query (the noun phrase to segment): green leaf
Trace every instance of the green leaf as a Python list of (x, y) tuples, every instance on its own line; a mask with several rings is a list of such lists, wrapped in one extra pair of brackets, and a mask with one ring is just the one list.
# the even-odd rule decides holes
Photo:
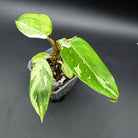
[(71, 79), (73, 77), (73, 73), (67, 65), (68, 64), (64, 63), (62, 65), (62, 70), (65, 75), (69, 78)]
[(85, 83), (92, 88), (98, 92), (104, 95), (113, 99), (117, 100), (119, 95), (118, 89), (114, 79), (112, 75), (104, 64), (100, 58), (93, 49), (86, 41), (81, 38), (77, 37), (74, 37), (74, 38), (67, 40), (62, 43), (60, 52), (61, 56), (64, 61), (69, 67), (76, 76)]
[(29, 89), (30, 99), (32, 104), (35, 110), (40, 117), (42, 123), (43, 121), (43, 119), (46, 111), (48, 107), (50, 97), (52, 88), (53, 80), (53, 75), (50, 67), (48, 63), (45, 59), (42, 59), (38, 61), (34, 66), (31, 72), (30, 83), (30, 91)]
[(19, 30), (20, 31), (25, 35), (31, 38), (39, 38), (46, 39), (48, 35), (50, 35), (52, 32), (52, 24), (50, 19), (47, 15), (41, 14), (32, 14), (26, 13), (28, 14), (25, 14), (19, 17), (18, 20), (15, 21), (16, 25)]
[(44, 58), (44, 59), (48, 59), (50, 56), (50, 54), (49, 53), (41, 52), (37, 54), (32, 58), (32, 63), (36, 63), (37, 62), (41, 59)]
[(59, 44), (61, 44), (68, 39), (65, 38), (64, 38), (57, 40), (58, 45)]

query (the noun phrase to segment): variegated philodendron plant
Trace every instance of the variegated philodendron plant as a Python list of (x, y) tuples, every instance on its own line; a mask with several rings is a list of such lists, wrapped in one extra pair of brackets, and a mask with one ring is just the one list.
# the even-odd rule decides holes
[(36, 54), (32, 59), (32, 63), (34, 63), (34, 65), (31, 71), (30, 80), (30, 91), (29, 89), (30, 99), (32, 104), (35, 110), (40, 117), (42, 123), (46, 111), (48, 107), (50, 97), (52, 89), (53, 79), (53, 74), (47, 59), (52, 59), (56, 60), (61, 64), (63, 73), (69, 78), (73, 78), (73, 74), (77, 76), (81, 81), (85, 83), (93, 89), (101, 94), (102, 94), (110, 98), (110, 101), (115, 102), (117, 102), (119, 95), (118, 89), (115, 81), (112, 75), (94, 50), (86, 41), (81, 38), (76, 36), (70, 39), (68, 39), (64, 38), (56, 41), (55, 39), (49, 37), (49, 36), (52, 32), (52, 24), (50, 19), (47, 15), (41, 14), (28, 14), (28, 13), (19, 17), (15, 22), (17, 26), (17, 27), (22, 33), (28, 37), (32, 38), (36, 38), (47, 39), (51, 44), (53, 48), (53, 50), (52, 54), (50, 54), (43, 52)]

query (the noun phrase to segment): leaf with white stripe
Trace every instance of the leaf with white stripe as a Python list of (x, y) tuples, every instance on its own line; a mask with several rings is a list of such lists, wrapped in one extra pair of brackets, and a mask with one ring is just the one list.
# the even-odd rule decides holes
[(84, 40), (83, 39), (78, 37), (74, 37), (74, 38), (66, 40), (63, 40), (62, 45), (61, 43), (61, 48), (60, 52), (61, 56), (64, 61), (76, 76), (85, 83), (92, 88), (98, 92), (106, 96), (114, 99), (114, 101), (117, 101), (119, 94), (117, 86), (115, 81), (112, 75), (104, 64), (100, 58), (90, 45)]
[(42, 59), (40, 60), (36, 63), (35, 64), (33, 67), (32, 72), (31, 70), (30, 85), (30, 91), (29, 89), (30, 99), (32, 104), (35, 110), (40, 117), (42, 123), (43, 121), (43, 119), (46, 111), (48, 107), (50, 97), (52, 88), (53, 80), (53, 75), (50, 67), (48, 63), (45, 59)]
[(20, 32), (21, 32), (28, 37), (33, 38), (37, 38), (46, 39), (48, 35), (50, 35), (52, 32), (52, 24), (50, 19), (47, 15), (41, 14), (32, 14), (26, 13), (28, 14), (25, 14), (19, 17), (18, 20), (15, 21), (16, 25)]

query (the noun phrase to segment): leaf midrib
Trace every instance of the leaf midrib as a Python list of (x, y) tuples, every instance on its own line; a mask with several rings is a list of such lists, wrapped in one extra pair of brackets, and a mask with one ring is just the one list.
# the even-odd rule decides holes
[(33, 30), (34, 30), (39, 33), (43, 35), (47, 38), (47, 36), (43, 33), (41, 32), (37, 29), (21, 21), (15, 21), (25, 25), (29, 27)]
[[(79, 53), (76, 48), (72, 45), (71, 46), (74, 50), (82, 59), (83, 60), (84, 60), (86, 64), (87, 64), (89, 68), (93, 73), (97, 79), (98, 80), (96, 73), (93, 71), (88, 63)], [(117, 97), (117, 94), (114, 92), (109, 91), (111, 92), (111, 93)], [(104, 87), (102, 84), (101, 85)], [(107, 87), (108, 87), (108, 86), (107, 85)], [(112, 89), (112, 91), (113, 91), (113, 90)]]

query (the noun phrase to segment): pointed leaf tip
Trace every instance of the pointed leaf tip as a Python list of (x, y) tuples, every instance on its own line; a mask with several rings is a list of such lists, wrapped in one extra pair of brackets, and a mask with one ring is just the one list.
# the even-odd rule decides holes
[(114, 103), (118, 102), (118, 98), (116, 99), (108, 99), (109, 101)]
[(43, 124), (43, 122), (44, 116), (40, 116), (41, 124)]

